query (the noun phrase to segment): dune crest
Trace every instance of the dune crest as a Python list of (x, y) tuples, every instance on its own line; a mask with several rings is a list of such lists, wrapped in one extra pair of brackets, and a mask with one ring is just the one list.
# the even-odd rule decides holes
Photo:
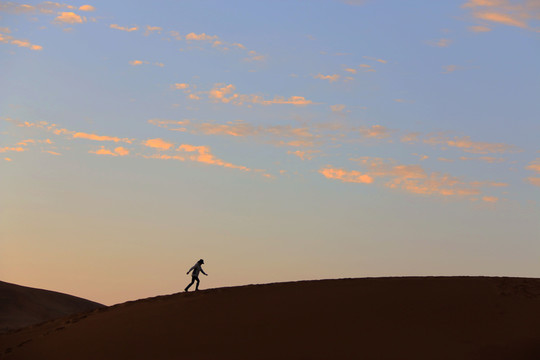
[(54, 319), (92, 310), (103, 307), (104, 305), (81, 298), (57, 292), (46, 290), (27, 287), (0, 281), (0, 333), (25, 327)]
[(540, 359), (540, 279), (471, 277), (403, 277), (307, 281), (213, 289), (190, 293), (180, 293), (135, 301), (96, 310), (88, 314), (61, 319), (0, 336), (0, 357), (7, 359), (49, 358), (54, 359), (383, 359), (458, 359), (462, 360), (475, 359)]

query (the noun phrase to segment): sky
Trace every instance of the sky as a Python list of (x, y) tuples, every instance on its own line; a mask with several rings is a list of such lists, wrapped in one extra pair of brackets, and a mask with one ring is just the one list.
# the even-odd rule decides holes
[(310, 279), (358, 277), (466, 275), (540, 277), (540, 0), (488, 0), (434, 1), (424, 0), (156, 1), (98, 1), (65, 3), (0, 1), (0, 280), (63, 292), (108, 304), (181, 291), (191, 279), (184, 273), (201, 257), (210, 276), (201, 278), (201, 288)]

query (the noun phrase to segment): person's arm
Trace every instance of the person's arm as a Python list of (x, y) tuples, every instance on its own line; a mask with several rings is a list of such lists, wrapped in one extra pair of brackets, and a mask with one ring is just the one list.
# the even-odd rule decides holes
[(193, 267), (191, 267), (187, 273), (188, 274), (195, 268)]
[(203, 274), (207, 276), (209, 275), (203, 271), (205, 270), (202, 269), (202, 266), (200, 269)]

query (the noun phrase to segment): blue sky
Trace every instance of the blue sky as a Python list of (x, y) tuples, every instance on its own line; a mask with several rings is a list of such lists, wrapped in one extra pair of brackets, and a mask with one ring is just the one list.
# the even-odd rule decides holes
[(538, 276), (539, 195), (540, 179), (540, 83), (539, 58), (540, 4), (537, 0), (389, 1), (212, 1), (108, 2), (0, 2), (0, 177), (2, 280), (63, 291), (107, 303), (178, 291), (186, 280), (182, 275), (198, 258), (205, 258), (210, 276), (204, 280), (207, 287), (303, 279), (372, 276), (435, 275), (491, 275)]

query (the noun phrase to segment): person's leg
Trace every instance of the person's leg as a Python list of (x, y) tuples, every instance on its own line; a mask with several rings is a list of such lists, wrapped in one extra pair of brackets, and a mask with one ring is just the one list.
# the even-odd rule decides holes
[(195, 280), (194, 279), (196, 278), (192, 277), (192, 281), (190, 283), (185, 289), (186, 293), (188, 290), (193, 284)]
[(195, 279), (197, 283), (196, 284), (196, 289), (197, 291), (199, 286), (200, 280), (198, 278), (193, 278)]

